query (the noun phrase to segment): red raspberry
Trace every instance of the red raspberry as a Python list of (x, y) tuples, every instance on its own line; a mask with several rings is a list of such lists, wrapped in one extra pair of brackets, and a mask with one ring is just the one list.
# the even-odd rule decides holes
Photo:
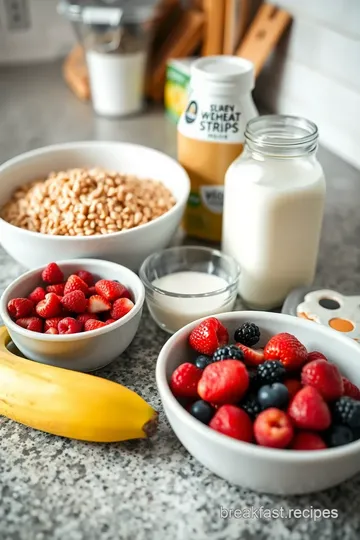
[(241, 398), (245, 395), (249, 385), (249, 376), (244, 364), (238, 360), (223, 360), (225, 361), (215, 362), (209, 365), (203, 370), (201, 378), (198, 385), (198, 393), (203, 400), (220, 405), (225, 404), (233, 404), (239, 402)]
[(113, 302), (120, 298), (130, 298), (130, 294), (127, 288), (123, 285), (117, 282), (109, 280), (99, 280), (95, 285), (96, 292), (107, 300)]
[(303, 431), (296, 434), (291, 444), (290, 448), (294, 450), (319, 450), (327, 448), (327, 447), (322, 438), (316, 433), (305, 431)]
[(236, 343), (236, 346), (242, 350), (244, 354), (244, 363), (248, 366), (257, 366), (265, 362), (264, 353), (263, 349), (253, 349), (244, 345), (240, 343)]
[(302, 387), (302, 386), (301, 382), (295, 379), (289, 379), (284, 381), (284, 384), (287, 388), (289, 392), (289, 400), (291, 400), (295, 395)]
[(79, 277), (90, 287), (92, 287), (94, 284), (94, 276), (89, 272), (85, 270), (80, 270), (75, 274)]
[(86, 321), (84, 325), (84, 331), (90, 331), (105, 327), (108, 325), (104, 322), (98, 320), (92, 319), (90, 319)]
[(290, 443), (293, 437), (294, 433), (293, 427), (289, 417), (284, 411), (276, 408), (269, 408), (259, 414), (254, 423), (254, 433), (256, 441), (259, 445), (274, 448), (280, 448), (278, 449), (286, 448)]
[(75, 319), (71, 317), (68, 317), (61, 320), (58, 325), (58, 330), (59, 334), (73, 334), (81, 332), (82, 327), (80, 322)]
[(308, 353), (306, 349), (296, 337), (288, 333), (279, 333), (270, 339), (265, 348), (264, 351), (265, 360), (280, 360), (287, 370), (295, 370), (303, 365), (307, 360)]
[(173, 393), (176, 397), (189, 398), (197, 398), (198, 396), (197, 389), (198, 383), (202, 375), (202, 371), (194, 365), (188, 362), (182, 364), (176, 368), (171, 377), (170, 383), (170, 387)]
[(94, 295), (89, 298), (88, 308), (87, 308), (89, 313), (98, 313), (108, 311), (110, 310), (112, 306), (111, 305), (108, 301), (99, 295)]
[(35, 305), (41, 301), (45, 299), (45, 292), (44, 288), (40, 287), (37, 287), (29, 294), (28, 299), (32, 301)]
[(110, 313), (111, 318), (117, 320), (121, 318), (131, 311), (131, 310), (134, 306), (133, 302), (127, 298), (118, 298), (114, 303)]
[(86, 295), (88, 294), (88, 286), (79, 276), (75, 275), (70, 275), (65, 285), (64, 292), (63, 294), (65, 295), (76, 290), (80, 290), (81, 291)]
[(218, 319), (214, 317), (210, 317), (202, 322), (195, 328), (191, 331), (189, 338), (189, 344), (194, 350), (202, 354), (213, 355), (217, 348), (227, 344), (229, 339), (229, 335), (227, 329), (222, 325)]
[(11, 317), (15, 319), (27, 317), (33, 313), (34, 303), (30, 300), (26, 298), (16, 298), (9, 301), (7, 307), (9, 313)]
[(314, 387), (308, 386), (304, 386), (295, 396), (291, 402), (288, 409), (288, 413), (295, 426), (301, 429), (320, 431), (327, 429), (331, 423), (331, 417), (329, 408), (320, 393)]
[(98, 316), (94, 313), (83, 313), (79, 315), (78, 314), (77, 319), (81, 324), (83, 326), (85, 325), (86, 321), (91, 320), (98, 320)]
[(43, 270), (42, 275), (42, 280), (46, 283), (51, 284), (55, 284), (60, 283), (64, 281), (64, 277), (63, 273), (59, 267), (55, 262), (48, 264), (48, 266)]
[(36, 307), (36, 311), (39, 316), (45, 319), (60, 316), (62, 308), (61, 303), (58, 296), (54, 293), (47, 293), (44, 300), (38, 303)]
[(30, 331), (38, 332), (42, 333), (43, 331), (43, 322), (40, 318), (36, 317), (29, 317), (27, 318), (21, 318), (17, 319), (16, 324)]
[(325, 355), (318, 351), (313, 351), (309, 353), (308, 354), (307, 359), (307, 363), (312, 362), (312, 361), (321, 359), (327, 361), (327, 359)]
[(76, 290), (63, 296), (61, 300), (62, 306), (68, 311), (80, 314), (80, 313), (84, 313), (87, 307), (88, 302), (83, 292), (79, 290)]
[(360, 400), (360, 389), (354, 384), (345, 377), (342, 377), (343, 385), (344, 388), (343, 395), (346, 396), (350, 397), (356, 400)]
[(60, 316), (62, 317), (58, 317), (50, 318), (46, 319), (45, 322), (44, 326), (45, 334), (48, 329), (53, 328), (57, 329), (59, 323), (64, 317)]
[(48, 292), (52, 292), (60, 296), (63, 296), (64, 294), (65, 285), (66, 283), (64, 281), (63, 283), (59, 283), (54, 285), (49, 285), (46, 287), (46, 291)]
[(228, 436), (244, 442), (252, 442), (253, 438), (253, 426), (250, 418), (245, 411), (233, 405), (221, 405), (216, 412), (208, 425), (213, 429)]
[(58, 328), (50, 327), (52, 328), (47, 328), (49, 329), (45, 331), (45, 335), (46, 334), (58, 335), (59, 333), (57, 329)]
[(343, 384), (342, 377), (336, 365), (332, 364), (325, 360), (319, 359), (320, 360), (315, 360), (305, 365), (302, 370), (301, 377), (302, 384), (316, 388), (326, 401), (336, 400), (343, 395)]

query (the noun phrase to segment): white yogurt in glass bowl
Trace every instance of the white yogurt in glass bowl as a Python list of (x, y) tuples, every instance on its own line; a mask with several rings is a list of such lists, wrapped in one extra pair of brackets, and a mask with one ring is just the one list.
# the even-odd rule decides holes
[(149, 256), (144, 262), (140, 270), (140, 277), (145, 285), (147, 305), (154, 320), (161, 328), (170, 333), (175, 332), (190, 322), (202, 317), (214, 315), (232, 310), (236, 299), (239, 274), (239, 266), (233, 258), (222, 254), (219, 250), (189, 246), (170, 248)]

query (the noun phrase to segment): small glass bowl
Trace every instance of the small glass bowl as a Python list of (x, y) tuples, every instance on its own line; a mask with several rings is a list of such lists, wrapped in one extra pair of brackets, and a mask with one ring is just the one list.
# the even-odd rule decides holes
[[(238, 263), (231, 257), (226, 255), (215, 249), (193, 246), (185, 246), (166, 249), (149, 256), (141, 266), (139, 274), (145, 288), (147, 305), (154, 320), (162, 329), (169, 333), (173, 333), (189, 323), (200, 318), (225, 312), (232, 311), (236, 300), (238, 281), (240, 270)], [(197, 287), (201, 288), (201, 276), (190, 274), (177, 281), (176, 286), (178, 290), (172, 291), (161, 288), (161, 284), (157, 285), (154, 281), (178, 272), (196, 272), (214, 276), (213, 283), (206, 283), (210, 280), (204, 276), (202, 286), (207, 292), (195, 292)], [(215, 275), (224, 281), (216, 280)], [(211, 289), (212, 284), (215, 288)]]

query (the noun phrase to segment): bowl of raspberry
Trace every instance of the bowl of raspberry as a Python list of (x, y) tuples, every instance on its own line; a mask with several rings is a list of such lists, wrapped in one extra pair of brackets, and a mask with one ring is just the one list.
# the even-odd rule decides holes
[(32, 360), (62, 368), (86, 372), (95, 370), (108, 364), (121, 355), (130, 344), (136, 333), (140, 322), (145, 295), (144, 288), (141, 281), (136, 274), (127, 268), (112, 262), (92, 259), (79, 259), (52, 263), (23, 274), (7, 287), (0, 300), (0, 314), (13, 343), (24, 356)]
[(221, 314), (196, 321), (184, 327), (171, 337), (161, 350), (156, 367), (157, 384), (167, 418), (176, 435), (187, 450), (201, 463), (217, 475), (234, 484), (266, 493), (288, 495), (316, 492), (336, 485), (360, 472), (360, 345), (344, 335), (318, 324), (287, 315), (267, 312), (244, 311)]

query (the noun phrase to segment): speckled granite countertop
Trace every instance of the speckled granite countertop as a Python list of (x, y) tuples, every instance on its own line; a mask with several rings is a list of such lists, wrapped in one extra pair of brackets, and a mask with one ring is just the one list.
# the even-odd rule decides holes
[[(46, 435), (0, 418), (0, 540), (190, 540), (311, 540), (354, 540), (360, 537), (360, 520), (357, 501), (360, 488), (360, 476), (328, 491), (308, 496), (286, 498), (265, 496), (233, 486), (211, 474), (193, 459), (176, 439), (163, 415), (155, 383), (154, 371), (157, 355), (167, 338), (145, 313), (137, 337), (123, 357), (98, 373), (134, 389), (160, 411), (160, 429), (152, 440), (109, 445), (87, 444)], [(175, 128), (158, 112), (149, 112), (141, 118), (113, 121), (94, 117), (89, 106), (78, 102), (62, 84), (58, 65), (28, 68), (0, 69), (0, 162), (29, 149), (55, 142), (90, 139), (126, 140), (149, 145), (175, 155)], [(324, 166), (328, 183), (328, 198), (316, 283), (348, 293), (360, 292), (360, 221), (358, 208), (360, 197), (360, 173), (326, 151), (320, 151), (319, 156)], [(340, 515), (337, 520), (314, 521), (303, 519), (279, 520), (253, 520), (220, 519), (220, 507), (226, 508), (271, 507), (278, 506), (304, 508), (337, 508)], [(23, 270), (0, 249), (0, 291)]]

